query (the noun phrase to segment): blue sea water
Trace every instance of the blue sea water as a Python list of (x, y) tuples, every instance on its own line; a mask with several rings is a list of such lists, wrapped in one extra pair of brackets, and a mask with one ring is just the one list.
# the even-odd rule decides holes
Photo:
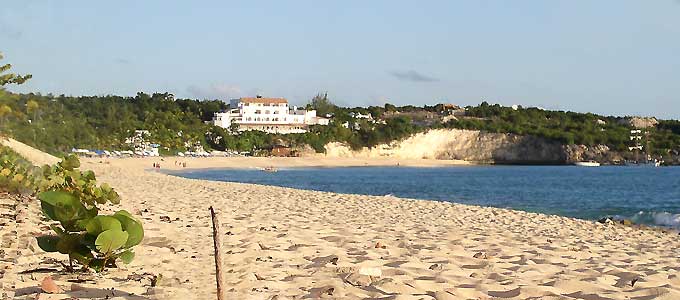
[(630, 219), (637, 223), (658, 225), (680, 228), (680, 168), (672, 167), (653, 168), (649, 167), (609, 167), (589, 168), (569, 166), (466, 166), (429, 168), (393, 167), (300, 168), (282, 169), (275, 173), (269, 173), (254, 169), (212, 169), (177, 172), (173, 175), (190, 178), (247, 183), (252, 183), (330, 192), (372, 195), (391, 195), (399, 197), (443, 201), (506, 208), (593, 220), (608, 216)]

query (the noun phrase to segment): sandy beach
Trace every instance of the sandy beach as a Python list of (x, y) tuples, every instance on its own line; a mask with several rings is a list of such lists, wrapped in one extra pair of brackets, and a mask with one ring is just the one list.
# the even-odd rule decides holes
[[(216, 299), (211, 223), (208, 209), (211, 205), (218, 211), (221, 224), (223, 261), (228, 299), (609, 299), (680, 299), (680, 242), (677, 234), (511, 210), (390, 197), (349, 195), (256, 185), (185, 179), (147, 170), (160, 159), (82, 159), (82, 168), (95, 170), (98, 181), (107, 182), (117, 189), (123, 200), (119, 207), (130, 211), (144, 222), (146, 236), (132, 264), (100, 274), (82, 276), (80, 283), (73, 283), (74, 275), (60, 273), (58, 264), (48, 258), (65, 259), (63, 255), (45, 254), (38, 248), (33, 238), (41, 229), (33, 224), (40, 221), (38, 202), (2, 195), (2, 277), (0, 283), (6, 296), (21, 299), (64, 299), (70, 297), (81, 299), (132, 299)], [(188, 168), (225, 167), (289, 167), (312, 166), (390, 165), (436, 166), (461, 162), (335, 159), (237, 158), (184, 158)], [(35, 294), (40, 281), (49, 274), (66, 291), (61, 294)], [(48, 162), (51, 158), (28, 148), (18, 148), (19, 152), (38, 163)], [(163, 158), (162, 169), (174, 169), (174, 158)], [(153, 276), (161, 279), (152, 287)]]
[[(160, 163), (162, 170), (198, 169), (213, 168), (263, 168), (267, 167), (286, 168), (313, 167), (349, 167), (372, 166), (396, 166), (431, 167), (471, 165), (472, 163), (460, 160), (409, 159), (388, 157), (380, 158), (342, 158), (317, 156), (319, 157), (211, 157), (207, 158), (201, 157), (146, 157), (124, 158), (93, 158), (85, 160), (92, 162), (110, 163), (123, 168), (152, 168), (153, 163)], [(178, 164), (185, 163), (186, 167)]]

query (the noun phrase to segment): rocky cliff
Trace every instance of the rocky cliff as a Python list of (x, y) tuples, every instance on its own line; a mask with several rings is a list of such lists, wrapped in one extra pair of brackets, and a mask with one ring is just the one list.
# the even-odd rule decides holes
[[(392, 157), (407, 159), (439, 159), (462, 160), (483, 163), (512, 164), (570, 164), (580, 161), (597, 161), (601, 163), (615, 165), (622, 164), (627, 160), (635, 160), (636, 156), (631, 152), (617, 152), (604, 145), (587, 146), (583, 145), (564, 145), (558, 142), (538, 137), (499, 133), (490, 133), (471, 130), (445, 129), (438, 129), (414, 135), (404, 140), (359, 150), (353, 150), (346, 145), (339, 143), (330, 143), (325, 146), (326, 157), (353, 157), (357, 158)], [(663, 157), (666, 165), (680, 165), (680, 154), (674, 151)], [(321, 155), (312, 153), (312, 148), (298, 152), (303, 156), (312, 156)], [(647, 155), (641, 152), (637, 158), (643, 159)]]
[(510, 134), (494, 133), (487, 133), (471, 130), (445, 129), (447, 130), (433, 130), (415, 135), (407, 139), (387, 145), (381, 145), (371, 148), (365, 148), (358, 151), (353, 151), (345, 145), (337, 143), (326, 144), (326, 157), (394, 157), (408, 159), (455, 159), (478, 162), (493, 163), (532, 164), (561, 164), (569, 161), (564, 146), (557, 142), (535, 137)]

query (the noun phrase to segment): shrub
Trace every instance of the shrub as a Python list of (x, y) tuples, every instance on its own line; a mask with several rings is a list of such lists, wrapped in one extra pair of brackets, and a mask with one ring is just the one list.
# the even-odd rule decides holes
[(57, 252), (68, 255), (69, 259), (70, 269), (73, 270), (73, 260), (98, 272), (108, 267), (115, 267), (118, 257), (125, 263), (131, 262), (134, 257), (133, 247), (137, 245), (142, 241), (144, 234), (142, 223), (125, 210), (121, 210), (111, 215), (99, 215), (97, 204), (104, 204), (108, 202), (118, 204), (120, 200), (119, 196), (108, 184), (96, 185), (94, 173), (90, 171), (83, 173), (77, 169), (80, 165), (77, 156), (68, 156), (55, 166), (45, 166), (42, 170), (45, 176), (39, 188), (42, 192), (38, 195), (44, 215), (49, 219), (60, 223), (49, 226), (57, 235), (45, 235), (37, 238), (39, 247), (46, 252)]
[(54, 225), (49, 226), (57, 235), (45, 235), (37, 238), (39, 247), (46, 252), (57, 252), (68, 255), (72, 270), (72, 264), (74, 260), (86, 267), (92, 268), (96, 271), (101, 271), (106, 267), (115, 267), (118, 257), (125, 263), (131, 262), (134, 257), (133, 247), (137, 245), (142, 241), (144, 234), (141, 222), (134, 218), (131, 214), (124, 210), (119, 211), (111, 215), (98, 215), (98, 207), (87, 208), (83, 202), (72, 193), (61, 191), (47, 191), (39, 194), (43, 213), (51, 220), (59, 222), (60, 226)]
[(41, 169), (34, 166), (28, 161), (9, 148), (4, 146), (0, 146), (0, 191), (14, 193), (31, 194), (36, 190), (37, 182), (41, 181), (40, 170)]

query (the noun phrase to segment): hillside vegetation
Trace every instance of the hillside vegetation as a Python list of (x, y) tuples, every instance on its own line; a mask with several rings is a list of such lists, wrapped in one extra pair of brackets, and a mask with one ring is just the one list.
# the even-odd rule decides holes
[[(318, 109), (320, 114), (332, 114), (334, 119), (329, 126), (311, 126), (309, 132), (302, 134), (277, 135), (260, 132), (243, 132), (232, 136), (227, 129), (205, 124), (215, 112), (228, 108), (224, 102), (216, 100), (202, 101), (190, 99), (175, 99), (172, 94), (164, 93), (149, 94), (139, 93), (132, 97), (110, 96), (84, 96), (78, 97), (31, 94), (18, 94), (0, 90), (0, 127), (3, 132), (33, 146), (52, 153), (66, 152), (73, 148), (128, 150), (125, 140), (137, 129), (150, 130), (150, 142), (161, 144), (161, 152), (168, 154), (178, 151), (185, 151), (198, 142), (207, 149), (246, 151), (269, 149), (273, 144), (282, 143), (295, 147), (310, 146), (318, 152), (323, 152), (325, 145), (331, 142), (345, 143), (356, 149), (378, 145), (405, 138), (430, 129), (452, 128), (535, 136), (558, 141), (564, 144), (580, 144), (588, 146), (603, 144), (615, 150), (626, 151), (632, 144), (629, 137), (632, 128), (625, 118), (582, 113), (543, 110), (536, 108), (513, 108), (485, 103), (459, 110), (454, 118), (444, 105), (417, 107), (411, 106), (397, 107), (393, 105), (349, 108), (335, 106), (326, 97), (320, 100), (317, 95), (309, 104), (307, 108)], [(662, 121), (647, 130), (651, 153), (658, 155), (675, 154), (680, 150), (680, 121)], [(373, 119), (358, 119), (352, 116), (356, 113), (370, 114)]]
[[(515, 109), (498, 105), (490, 105), (485, 102), (478, 106), (467, 108), (466, 117), (446, 123), (446, 127), (465, 129), (472, 129), (502, 133), (513, 133), (521, 135), (531, 135), (559, 141), (565, 144), (577, 144), (590, 146), (601, 144), (606, 145), (617, 151), (625, 151), (633, 144), (630, 139), (630, 132), (632, 128), (623, 117), (601, 116), (590, 113), (581, 113), (543, 110), (536, 108), (521, 108)], [(664, 154), (680, 148), (680, 122), (672, 120), (670, 121), (660, 121), (657, 126), (644, 129), (648, 134), (649, 146), (652, 154)], [(645, 145), (645, 138), (640, 142)]]

